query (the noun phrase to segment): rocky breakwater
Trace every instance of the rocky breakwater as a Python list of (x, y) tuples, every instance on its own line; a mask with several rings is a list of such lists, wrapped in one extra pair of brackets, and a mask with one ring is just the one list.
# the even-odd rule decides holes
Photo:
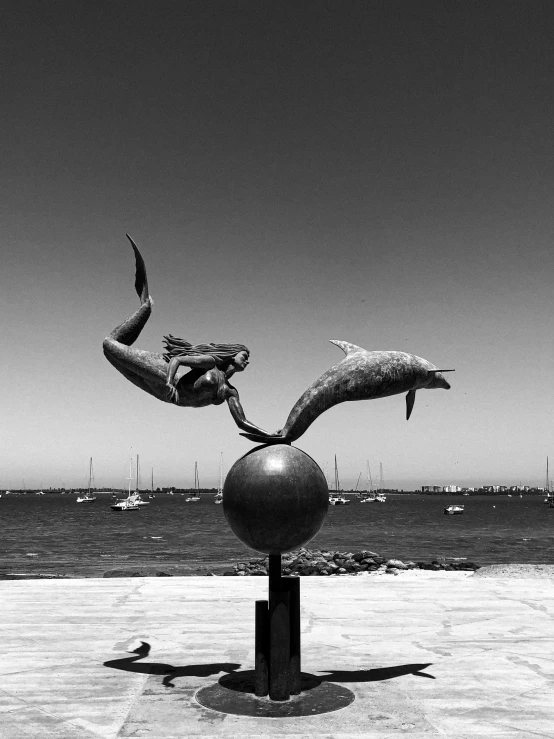
[[(322, 550), (310, 550), (303, 548), (298, 550), (282, 555), (282, 574), (293, 576), (330, 576), (367, 574), (399, 574), (403, 571), (416, 569), (436, 571), (476, 571), (480, 565), (465, 561), (447, 561), (417, 562), (386, 558), (366, 549), (356, 552), (342, 552)], [(268, 556), (260, 559), (253, 559), (235, 564), (232, 570), (222, 573), (227, 576), (268, 576)]]

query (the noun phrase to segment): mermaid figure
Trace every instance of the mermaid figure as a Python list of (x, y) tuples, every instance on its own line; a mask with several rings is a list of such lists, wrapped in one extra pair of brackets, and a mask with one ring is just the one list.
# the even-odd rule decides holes
[[(236, 388), (228, 381), (237, 372), (241, 372), (248, 367), (250, 352), (244, 344), (201, 344), (195, 345), (171, 335), (164, 337), (165, 354), (150, 352), (132, 347), (152, 313), (153, 301), (149, 293), (144, 261), (136, 245), (131, 238), (127, 235), (134, 251), (136, 266), (135, 288), (141, 302), (140, 307), (104, 339), (103, 346), (104, 353), (109, 362), (132, 383), (160, 400), (183, 407), (202, 407), (227, 403), (234, 421), (241, 430), (267, 439), (273, 437), (246, 419)], [(182, 368), (189, 368), (188, 372), (182, 372)]]

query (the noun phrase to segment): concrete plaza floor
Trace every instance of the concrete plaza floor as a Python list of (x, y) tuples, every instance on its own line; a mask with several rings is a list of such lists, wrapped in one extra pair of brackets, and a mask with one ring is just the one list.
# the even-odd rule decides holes
[(227, 672), (253, 669), (254, 600), (266, 597), (267, 577), (208, 577), (6, 581), (0, 583), (0, 635), (1, 641), (0, 736), (4, 739), (30, 737), (72, 739), (135, 737), (309, 737), (344, 739), (397, 737), (508, 738), (554, 737), (554, 580), (480, 578), (459, 573), (429, 574), (425, 577), (396, 576), (323, 578), (302, 578), (302, 670), (351, 689), (356, 697), (352, 705), (330, 714), (287, 719), (242, 717), (215, 712), (199, 705), (193, 696), (199, 688), (214, 683)]

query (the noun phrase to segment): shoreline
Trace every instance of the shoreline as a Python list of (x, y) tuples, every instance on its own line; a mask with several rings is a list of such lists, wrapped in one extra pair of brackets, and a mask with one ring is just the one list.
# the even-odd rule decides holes
[[(517, 577), (554, 578), (554, 564), (495, 564), (482, 566), (462, 558), (451, 557), (425, 562), (383, 557), (369, 549), (352, 552), (302, 548), (282, 555), (282, 575), (294, 577), (315, 576), (319, 577), (400, 576), (407, 577), (438, 576)], [(268, 556), (258, 556), (232, 564), (228, 561), (192, 565), (174, 564), (167, 566), (160, 565), (126, 566), (94, 572), (90, 574), (19, 572), (0, 572), (0, 580), (30, 580), (114, 578), (177, 577), (217, 577), (226, 576), (239, 577), (268, 576)]]
[[(554, 580), (554, 565), (530, 564), (506, 564), (502, 565), (486, 565), (474, 571), (456, 571), (409, 569), (392, 572), (385, 571), (365, 572), (335, 575), (334, 579), (340, 579), (356, 577), (377, 578), (399, 576), (403, 579), (464, 579), (468, 578), (491, 579), (549, 579)], [(188, 578), (225, 577), (225, 573), (209, 572), (203, 573), (197, 572), (179, 573), (175, 574), (148, 572), (136, 570), (122, 570), (115, 574), (81, 576), (31, 573), (0, 573), (0, 582), (17, 581), (73, 580), (112, 579), (126, 579), (130, 578), (143, 579), (163, 577)]]

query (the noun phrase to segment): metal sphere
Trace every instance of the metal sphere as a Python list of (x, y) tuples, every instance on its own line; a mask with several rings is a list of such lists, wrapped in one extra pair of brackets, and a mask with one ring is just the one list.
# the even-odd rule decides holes
[(237, 461), (227, 475), (223, 490), (223, 512), (233, 532), (241, 542), (256, 551), (274, 555), (289, 551), (304, 545), (315, 536), (323, 524), (328, 508), (328, 486), (323, 472), (313, 459), (302, 451), (287, 444), (274, 444), (255, 448)]

